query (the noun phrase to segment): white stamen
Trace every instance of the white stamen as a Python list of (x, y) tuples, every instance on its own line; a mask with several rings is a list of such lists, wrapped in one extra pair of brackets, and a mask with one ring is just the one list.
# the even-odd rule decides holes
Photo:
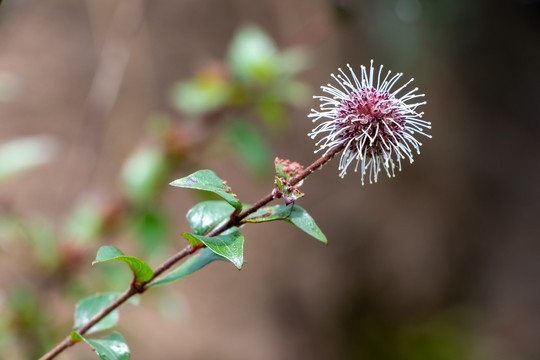
[(416, 93), (418, 88), (411, 89), (404, 95), (398, 96), (414, 79), (407, 81), (395, 91), (391, 91), (404, 74), (398, 73), (392, 75), (390, 70), (381, 81), (383, 66), (381, 65), (376, 75), (376, 87), (373, 86), (375, 78), (373, 60), (371, 60), (369, 74), (365, 66), (361, 66), (360, 77), (357, 77), (351, 66), (347, 64), (350, 75), (341, 69), (337, 75), (330, 75), (340, 86), (328, 84), (320, 88), (330, 96), (314, 96), (321, 102), (319, 111), (312, 109), (308, 116), (314, 122), (324, 119), (308, 135), (313, 138), (323, 136), (315, 143), (319, 148), (316, 152), (326, 150), (325, 154), (337, 146), (345, 144), (338, 167), (340, 177), (344, 177), (349, 166), (356, 160), (354, 171), (361, 173), (362, 184), (364, 184), (364, 176), (369, 177), (370, 183), (377, 182), (379, 173), (384, 170), (388, 177), (395, 177), (395, 168), (401, 171), (401, 159), (407, 158), (412, 164), (413, 160), (412, 150), (415, 150), (419, 155), (421, 143), (412, 136), (418, 134), (431, 138), (425, 131), (431, 128), (431, 123), (421, 119), (423, 112), (417, 113), (416, 108), (427, 103), (425, 101), (413, 103), (409, 102), (425, 95)]

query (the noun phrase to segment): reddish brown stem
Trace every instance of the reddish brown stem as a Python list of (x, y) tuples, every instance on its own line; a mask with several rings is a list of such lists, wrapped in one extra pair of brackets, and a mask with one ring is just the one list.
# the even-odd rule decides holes
[[(143, 292), (147, 289), (147, 285), (188, 255), (192, 254), (203, 246), (194, 247), (189, 245), (171, 257), (155, 269), (153, 278), (148, 281), (139, 283), (135, 281), (131, 287), (122, 294), (113, 302), (97, 314), (85, 325), (76, 331), (83, 336), (89, 329), (100, 321), (111, 312), (119, 307), (130, 298), (135, 295)], [(205, 235), (209, 237), (215, 236), (232, 227), (240, 225), (241, 221), (279, 196), (271, 192), (253, 205), (239, 214), (230, 218), (228, 222)], [(339, 146), (332, 149), (305, 169), (299, 174), (288, 182), (293, 186), (304, 179), (332, 158), (336, 154), (343, 149), (344, 146)], [(42, 357), (39, 360), (48, 360), (52, 359), (66, 349), (74, 344), (68, 336), (54, 348)]]

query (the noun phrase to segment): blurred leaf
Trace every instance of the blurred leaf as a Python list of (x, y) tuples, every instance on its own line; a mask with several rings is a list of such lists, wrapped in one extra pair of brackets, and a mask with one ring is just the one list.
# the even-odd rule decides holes
[(268, 173), (271, 167), (269, 167), (270, 161), (270, 155), (269, 147), (265, 138), (256, 127), (246, 122), (233, 122), (228, 125), (226, 133), (230, 140), (230, 142), (243, 164), (253, 173), (257, 175), (262, 175)]
[(86, 197), (77, 205), (68, 218), (65, 225), (66, 233), (73, 238), (85, 242), (92, 240), (99, 236), (103, 226), (103, 222), (102, 209), (99, 203), (94, 199)]
[(189, 210), (186, 217), (195, 235), (204, 235), (223, 222), (227, 221), (234, 210), (229, 203), (222, 201), (204, 201), (196, 205)]
[(89, 339), (80, 335), (76, 332), (72, 331), (70, 336), (72, 341), (75, 342), (84, 341), (92, 348), (101, 359), (106, 360), (130, 360), (130, 351), (123, 337), (118, 332), (114, 332), (110, 335), (101, 339)]
[(197, 240), (203, 243), (215, 253), (224, 257), (230, 261), (239, 269), (242, 267), (243, 261), (243, 250), (244, 238), (242, 234), (233, 227), (232, 231), (227, 234), (225, 234), (213, 237), (208, 237), (196, 235), (188, 233), (183, 233), (182, 235), (191, 242)]
[[(74, 328), (75, 330), (80, 328), (86, 324), (98, 313), (109, 305), (121, 295), (121, 293), (105, 293), (101, 294), (97, 294), (83, 299), (77, 303), (75, 311), (75, 317)], [(99, 322), (90, 328), (87, 333), (88, 334), (108, 329), (114, 326), (118, 322), (119, 314), (117, 310), (114, 310), (105, 317)], [(138, 298), (132, 297), (127, 301), (133, 304), (138, 303)]]
[(281, 89), (279, 95), (282, 101), (289, 104), (297, 106), (304, 105), (309, 98), (310, 98), (311, 90), (309, 86), (302, 82), (293, 80), (289, 80), (283, 81), (277, 86)]
[(395, 344), (396, 352), (404, 356), (405, 359), (432, 360), (449, 360), (458, 359), (471, 360), (478, 357), (473, 355), (470, 328), (472, 327), (464, 321), (462, 312), (457, 308), (450, 311), (441, 312), (421, 322), (405, 324), (399, 327), (396, 336)]
[(281, 97), (277, 94), (271, 92), (267, 92), (260, 95), (257, 99), (256, 108), (259, 115), (263, 120), (266, 126), (274, 131), (283, 130), (288, 123), (289, 122), (289, 118)]
[(18, 218), (14, 216), (10, 216), (0, 218), (0, 242), (3, 238), (18, 239), (28, 241), (31, 247), (32, 253), (39, 265), (44, 269), (56, 269), (61, 261), (58, 244), (58, 239), (54, 227), (50, 222), (38, 220), (27, 220)]
[(326, 244), (327, 240), (325, 236), (317, 225), (314, 220), (304, 209), (297, 205), (292, 204), (287, 206), (283, 205), (279, 205), (267, 207), (263, 207), (243, 220), (245, 222), (252, 222), (256, 223), (269, 221), (282, 220), (292, 224), (299, 228), (311, 236)]
[(15, 329), (14, 330), (11, 317), (6, 314), (5, 311), (0, 311), (0, 347), (2, 350), (4, 356), (9, 359), (14, 358), (18, 358), (12, 354), (16, 351), (17, 335)]
[(222, 80), (218, 79), (196, 78), (195, 80), (177, 83), (172, 90), (172, 103), (177, 109), (186, 114), (192, 116), (199, 116), (216, 110), (225, 105), (230, 97), (231, 91), (229, 84)]
[(56, 142), (50, 137), (42, 135), (16, 139), (0, 145), (0, 182), (32, 168), (52, 161), (56, 152)]
[[(43, 304), (42, 294), (25, 282), (20, 278), (8, 288), (5, 294), (0, 293), (2, 296), (0, 306), (1, 310), (7, 310), (7, 314), (0, 314), (3, 316), (7, 315), (7, 319), (9, 323), (10, 330), (15, 332), (16, 343), (23, 337), (30, 340), (25, 343), (22, 354), (22, 358), (37, 358), (46, 351), (56, 336), (50, 326), (55, 320)], [(3, 359), (10, 359), (5, 352), (6, 348), (1, 348), (0, 353)], [(4, 340), (0, 339), (0, 343)]]
[(130, 200), (140, 202), (144, 202), (150, 200), (155, 197), (158, 190), (164, 185), (164, 176), (168, 166), (165, 153), (161, 148), (153, 147), (141, 147), (131, 154), (124, 164), (122, 170), (122, 180), (123, 190)]
[(262, 30), (258, 27), (252, 25), (248, 25), (240, 28), (233, 39), (228, 51), (228, 63), (232, 73), (235, 77), (243, 81), (263, 82), (267, 82), (273, 78), (277, 72), (276, 46), (270, 37)]
[(166, 276), (154, 282), (150, 283), (148, 287), (159, 286), (168, 284), (183, 278), (200, 269), (208, 264), (213, 261), (218, 260), (227, 260), (226, 258), (217, 254), (209, 248), (204, 247), (194, 254), (183, 263), (177, 268), (171, 272)]
[(43, 310), (44, 310), (39, 301), (38, 295), (35, 290), (23, 283), (14, 285), (7, 294), (8, 295), (7, 302), (9, 308), (12, 312), (18, 327), (22, 328), (31, 329), (41, 326), (44, 320), (45, 320)]
[(146, 206), (135, 213), (133, 219), (136, 236), (146, 254), (156, 253), (162, 250), (168, 239), (170, 225), (167, 213), (161, 210), (156, 206)]
[(240, 202), (232, 192), (231, 188), (211, 170), (200, 170), (186, 177), (173, 181), (170, 185), (178, 187), (189, 188), (213, 192), (221, 197), (239, 211), (241, 211), (242, 205)]
[(294, 47), (283, 51), (279, 54), (278, 61), (279, 68), (281, 73), (286, 76), (292, 76), (306, 69), (310, 62), (310, 58), (305, 48), (298, 47)]
[(135, 257), (131, 256), (127, 256), (122, 253), (119, 249), (113, 246), (102, 246), (98, 251), (96, 258), (92, 264), (92, 265), (103, 262), (114, 260), (122, 261), (128, 264), (132, 271), (135, 277), (137, 282), (144, 282), (152, 279), (153, 275), (153, 271), (148, 264), (141, 260)]

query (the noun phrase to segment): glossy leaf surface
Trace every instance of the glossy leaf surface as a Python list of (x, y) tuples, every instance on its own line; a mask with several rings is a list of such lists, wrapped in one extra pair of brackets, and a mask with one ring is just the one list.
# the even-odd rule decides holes
[(212, 192), (223, 198), (226, 201), (235, 208), (240, 211), (243, 205), (240, 202), (232, 192), (231, 188), (211, 170), (200, 170), (186, 177), (173, 181), (170, 185), (178, 187), (202, 190)]
[(201, 249), (189, 258), (177, 268), (171, 272), (166, 276), (154, 282), (150, 283), (148, 287), (159, 286), (168, 284), (181, 279), (202, 268), (211, 262), (218, 260), (227, 260), (227, 259), (217, 254), (213, 251), (206, 247)]
[(114, 332), (110, 335), (104, 338), (98, 339), (90, 339), (82, 336), (73, 330), (70, 335), (71, 341), (75, 342), (84, 341), (96, 352), (101, 359), (106, 360), (130, 360), (130, 351), (123, 337), (118, 332)]
[(230, 261), (239, 269), (242, 267), (243, 261), (243, 251), (244, 237), (236, 228), (232, 228), (229, 233), (213, 237), (208, 237), (187, 233), (183, 233), (182, 235), (191, 242), (193, 238), (203, 243), (214, 252), (219, 255), (224, 257)]
[(326, 244), (327, 242), (326, 236), (322, 232), (313, 219), (304, 209), (297, 205), (293, 204), (288, 206), (282, 205), (264, 207), (247, 217), (243, 222), (252, 222), (254, 223), (281, 220), (285, 221), (294, 225), (318, 240)]
[(231, 205), (224, 201), (204, 201), (196, 205), (189, 210), (186, 216), (187, 219), (195, 235), (204, 235), (221, 223), (228, 220), (234, 210)]
[(147, 263), (135, 257), (131, 256), (127, 256), (122, 253), (119, 249), (113, 246), (102, 246), (98, 251), (96, 258), (92, 264), (94, 264), (114, 260), (122, 261), (128, 264), (132, 271), (135, 277), (138, 282), (142, 282), (149, 281), (153, 276), (153, 271)]

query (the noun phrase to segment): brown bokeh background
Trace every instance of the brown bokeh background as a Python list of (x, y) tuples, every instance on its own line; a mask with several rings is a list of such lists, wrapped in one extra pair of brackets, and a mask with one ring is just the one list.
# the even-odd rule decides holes
[[(136, 359), (367, 359), (371, 360), (456, 359), (522, 360), (540, 358), (540, 177), (539, 152), (540, 112), (540, 2), (531, 0), (484, 1), (416, 0), (263, 0), (149, 1), (141, 30), (137, 33), (117, 98), (104, 123), (87, 130), (84, 120), (85, 103), (103, 44), (107, 41), (119, 0), (59, 1), (5, 0), (0, 8), (0, 71), (16, 77), (16, 93), (11, 101), (0, 103), (0, 142), (33, 134), (50, 134), (58, 141), (60, 151), (56, 160), (1, 187), (0, 197), (19, 213), (59, 223), (84, 191), (114, 192), (118, 185), (118, 170), (128, 154), (144, 137), (148, 117), (154, 112), (170, 113), (180, 125), (186, 120), (171, 108), (169, 93), (174, 81), (191, 77), (203, 63), (223, 58), (232, 35), (241, 24), (255, 23), (269, 33), (280, 47), (303, 45), (310, 50), (311, 66), (301, 77), (318, 93), (318, 86), (330, 81), (329, 74), (348, 63), (356, 67), (371, 60), (415, 78), (415, 83), (426, 95), (425, 118), (433, 123), (433, 139), (423, 141), (422, 153), (394, 179), (381, 178), (378, 184), (361, 187), (359, 175), (351, 173), (342, 180), (337, 177), (337, 160), (328, 164), (302, 187), (307, 196), (298, 203), (310, 212), (330, 241), (326, 247), (285, 223), (246, 227), (245, 267), (239, 272), (229, 263), (216, 263), (171, 286), (179, 307), (163, 317), (150, 291), (139, 306), (122, 309), (120, 327)], [(212, 151), (194, 155), (198, 167), (214, 169), (246, 202), (255, 201), (272, 189), (272, 179), (255, 180), (232, 158)], [(307, 164), (315, 159), (313, 142), (305, 135), (313, 125), (305, 116), (318, 102), (310, 99), (303, 108), (292, 109), (292, 124), (284, 134), (269, 133), (273, 154)], [(163, 194), (168, 210), (174, 214), (176, 235), (189, 228), (183, 214), (196, 202), (189, 192), (170, 188)], [(23, 254), (0, 251), (1, 288), (9, 292), (10, 282), (27, 281)], [(52, 294), (42, 297), (58, 323), (69, 325), (74, 302)], [(93, 358), (87, 347), (78, 346), (65, 352), (64, 359)], [(96, 127), (99, 153), (86, 163)], [(88, 258), (112, 239), (88, 247)], [(84, 276), (91, 281), (92, 273), (89, 262)], [(176, 177), (198, 169), (187, 166)]]

